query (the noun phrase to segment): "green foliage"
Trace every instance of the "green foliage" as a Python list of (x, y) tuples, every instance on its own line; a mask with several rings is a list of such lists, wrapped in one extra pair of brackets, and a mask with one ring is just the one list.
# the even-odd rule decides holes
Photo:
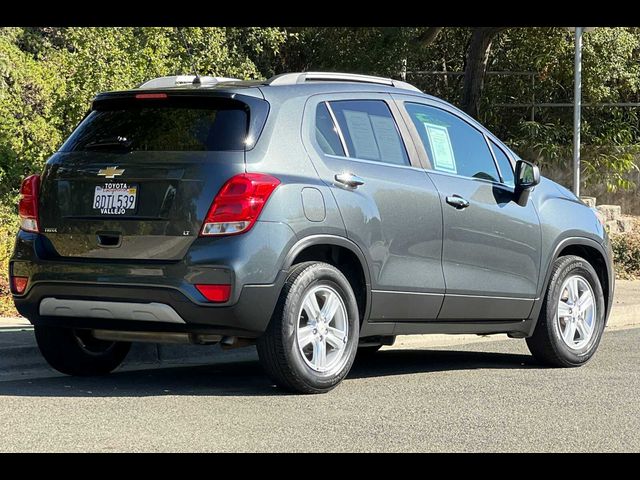
[(0, 204), (0, 316), (17, 316), (10, 293), (8, 278), (8, 261), (13, 248), (15, 235), (18, 229), (18, 225), (17, 216), (14, 208), (11, 208), (5, 205)]
[(52, 60), (64, 73), (69, 90), (66, 95), (64, 109), (59, 113), (66, 115), (71, 125), (80, 120), (87, 110), (89, 100), (98, 92), (131, 88), (151, 78), (166, 75), (197, 71), (200, 75), (207, 75), (243, 78), (261, 78), (271, 73), (267, 71), (262, 73), (255, 64), (267, 65), (284, 39), (284, 31), (272, 28), (261, 29), (255, 28), (240, 29), (232, 28), (174, 28), (160, 27), (138, 28), (125, 27), (119, 28), (89, 28), (73, 27), (64, 30), (65, 49), (56, 49), (52, 54)]
[[(410, 81), (426, 92), (458, 104), (464, 79), (460, 74), (434, 75), (423, 73), (432, 71), (463, 72), (471, 28), (445, 27), (433, 43), (425, 45), (418, 42), (426, 27), (243, 27), (172, 28), (168, 27), (69, 27), (0, 27), (0, 272), (0, 299), (6, 286), (6, 260), (16, 226), (13, 206), (21, 177), (41, 170), (44, 163), (85, 115), (96, 92), (127, 89), (158, 76), (195, 72), (206, 75), (261, 79), (285, 71), (314, 70), (342, 71), (400, 77), (405, 59)], [(538, 159), (539, 164), (567, 168), (572, 156), (572, 108), (537, 107), (533, 120), (530, 104), (535, 93), (536, 103), (572, 103), (573, 88), (573, 34), (561, 27), (509, 28), (494, 39), (491, 49), (488, 70), (506, 72), (534, 72), (533, 78), (530, 74), (491, 75), (486, 78), (480, 120), (524, 158)], [(589, 107), (583, 108), (583, 174), (587, 185), (606, 184), (608, 190), (633, 188), (627, 174), (636, 167), (640, 144), (640, 117), (635, 108)], [(637, 102), (640, 94), (640, 28), (599, 28), (584, 37), (583, 74), (583, 102)], [(637, 253), (620, 254), (620, 263), (631, 264)], [(505, 108), (499, 104), (520, 103), (525, 107)]]
[(289, 37), (283, 28), (245, 28), (216, 27), (198, 28), (128, 27), (68, 28), (41, 27), (37, 28), (0, 28), (0, 199), (15, 192), (22, 177), (42, 169), (44, 160), (60, 145), (85, 115), (95, 94), (102, 91), (132, 88), (151, 78), (196, 71), (200, 74), (244, 78), (262, 78), (272, 75), (281, 44)]
[(59, 95), (60, 83), (52, 70), (19, 49), (11, 39), (10, 32), (0, 31), (0, 198), (14, 192), (20, 179), (30, 172), (41, 169), (43, 162), (50, 153), (56, 149), (62, 139), (61, 129), (62, 123), (55, 115), (55, 100)]
[[(129, 88), (155, 76), (188, 72), (245, 78), (265, 77), (284, 71), (312, 69), (339, 70), (399, 77), (405, 58), (411, 81), (424, 90), (455, 103), (461, 98), (462, 75), (428, 75), (428, 71), (463, 72), (471, 28), (445, 27), (434, 42), (425, 46), (418, 41), (427, 27), (343, 27), (237, 28), (225, 27), (191, 28), (148, 27), (94, 28), (31, 27), (27, 28), (0, 28), (0, 197), (14, 192), (21, 176), (41, 169), (43, 160), (59, 145), (86, 113), (92, 97), (99, 91)], [(531, 121), (530, 107), (508, 108), (497, 106), (502, 103), (530, 103), (534, 94), (537, 102), (571, 102), (573, 87), (573, 34), (562, 27), (509, 28), (494, 39), (488, 70), (513, 73), (487, 76), (480, 120), (522, 155), (535, 154), (542, 164), (567, 162), (571, 157), (572, 109), (539, 107)], [(637, 101), (640, 80), (640, 28), (598, 28), (584, 37), (583, 92), (584, 102)], [(640, 120), (635, 108), (586, 107), (583, 112), (583, 142), (587, 150), (594, 145), (598, 153), (585, 160), (587, 177), (598, 178), (590, 173), (605, 167), (624, 176), (630, 165), (626, 153), (618, 157), (622, 147), (639, 143)], [(626, 188), (614, 173), (611, 188)], [(518, 72), (535, 72), (534, 77)]]
[[(426, 46), (418, 42), (426, 27), (348, 27), (242, 28), (220, 27), (194, 28), (150, 27), (89, 28), (33, 27), (29, 28), (0, 28), (0, 197), (14, 193), (22, 176), (41, 169), (43, 162), (82, 119), (96, 92), (130, 88), (156, 76), (190, 72), (244, 78), (260, 78), (284, 71), (315, 69), (356, 72), (399, 77), (406, 58), (409, 80), (426, 91), (456, 103), (461, 98), (462, 75), (430, 75), (422, 72), (437, 71), (462, 72), (471, 29), (445, 27), (434, 42)], [(496, 37), (492, 45), (489, 71), (534, 72), (536, 76), (516, 74), (487, 76), (480, 120), (524, 157), (534, 155), (542, 163), (562, 164), (571, 158), (572, 109), (537, 107), (534, 121), (530, 117), (530, 107), (508, 108), (497, 106), (504, 103), (530, 103), (535, 92), (536, 102), (571, 102), (573, 87), (573, 34), (562, 27), (510, 28)], [(640, 84), (640, 28), (599, 28), (584, 37), (583, 97), (585, 102), (637, 101)], [(610, 189), (629, 188), (624, 176), (632, 167), (631, 156), (623, 147), (640, 143), (640, 118), (634, 108), (586, 107), (583, 113), (583, 141), (586, 153), (593, 145), (595, 154), (585, 156), (585, 178), (597, 180), (602, 169), (613, 172), (605, 175)]]
[[(495, 38), (491, 47), (488, 71), (508, 73), (490, 75), (486, 78), (479, 119), (523, 157), (537, 159), (542, 165), (567, 166), (572, 159), (573, 110), (569, 107), (539, 107), (532, 113), (530, 105), (535, 95), (536, 103), (573, 103), (573, 65), (574, 48), (573, 33), (562, 27), (537, 28), (509, 28)], [(409, 80), (423, 90), (457, 104), (461, 100), (463, 75), (435, 75), (424, 72), (462, 72), (472, 29), (446, 27), (432, 44), (424, 46), (417, 42), (424, 28), (373, 27), (369, 28), (341, 28), (314, 27), (296, 29), (297, 38), (286, 45), (288, 66), (297, 69), (324, 69), (384, 75), (399, 78), (402, 68), (402, 60), (406, 59)], [(600, 27), (584, 36), (583, 61), (583, 102), (588, 103), (617, 102), (637, 102), (640, 85), (640, 28), (606, 28)], [(635, 145), (640, 143), (640, 118), (635, 108), (588, 106), (583, 109), (582, 138), (585, 170), (584, 177), (588, 185), (605, 181), (608, 191), (633, 187), (625, 176), (634, 166)], [(501, 104), (523, 104), (525, 107), (509, 108)]]
[(618, 146), (614, 145), (610, 146), (590, 149), (584, 159), (584, 164), (582, 172), (586, 185), (596, 185), (600, 184), (606, 186), (607, 191), (612, 192), (620, 190), (632, 190), (636, 185), (625, 175), (633, 170), (638, 168), (635, 161), (639, 157), (640, 151), (640, 146), (636, 145), (624, 146)]
[[(531, 108), (518, 109), (498, 107), (500, 103), (531, 103), (534, 94), (537, 103), (573, 103), (573, 59), (574, 49), (573, 34), (565, 28), (511, 28), (499, 37), (493, 46), (490, 70), (512, 72), (537, 72), (533, 78), (529, 75), (493, 75), (488, 78), (485, 90), (481, 120), (524, 158), (536, 158), (541, 165), (567, 169), (572, 159), (573, 109), (565, 107), (538, 107), (535, 112), (535, 121), (530, 120)], [(636, 167), (640, 137), (638, 109), (587, 105), (582, 110), (582, 139), (583, 179), (587, 186), (605, 185), (608, 191), (633, 188), (633, 183), (628, 178), (628, 173)], [(584, 36), (583, 61), (583, 103), (588, 104), (607, 102), (636, 102), (640, 84), (638, 56), (640, 49), (640, 31), (635, 28), (598, 28)]]
[(0, 28), (0, 315), (15, 315), (9, 292), (7, 278), (8, 262), (17, 226), (15, 203), (20, 180), (28, 174), (41, 171), (45, 161), (61, 144), (88, 111), (91, 100), (97, 92), (132, 88), (146, 80), (159, 76), (195, 72), (204, 75), (225, 76), (243, 78), (263, 78), (273, 74), (280, 48), (285, 40), (292, 37), (282, 28), (166, 28), (162, 27), (110, 28), (77, 28), (40, 27), (36, 28)]

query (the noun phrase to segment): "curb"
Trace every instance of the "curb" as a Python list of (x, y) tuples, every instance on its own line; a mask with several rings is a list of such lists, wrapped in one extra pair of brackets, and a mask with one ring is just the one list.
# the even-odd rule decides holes
[[(219, 346), (180, 345), (145, 343), (134, 343), (122, 366), (167, 365), (192, 365), (217, 362), (223, 358), (227, 361), (237, 358), (237, 355), (229, 355), (229, 352), (223, 352)], [(26, 371), (32, 372), (45, 370), (52, 371), (42, 356), (29, 329), (24, 329), (20, 331), (0, 331), (0, 378), (20, 374)], [(250, 349), (240, 349), (246, 352)]]

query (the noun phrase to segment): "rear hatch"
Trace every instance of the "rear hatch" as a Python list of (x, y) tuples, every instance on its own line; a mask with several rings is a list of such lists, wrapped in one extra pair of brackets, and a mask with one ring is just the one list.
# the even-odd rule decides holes
[(102, 95), (95, 100), (92, 110), (56, 154), (48, 160), (43, 176), (40, 197), (40, 229), (57, 256), (126, 259), (175, 260), (182, 258), (198, 234), (212, 200), (227, 179), (245, 170), (245, 149), (252, 147), (246, 139), (257, 139), (266, 118), (268, 103), (253, 96), (221, 92), (196, 94), (190, 91), (154, 92), (126, 92)]

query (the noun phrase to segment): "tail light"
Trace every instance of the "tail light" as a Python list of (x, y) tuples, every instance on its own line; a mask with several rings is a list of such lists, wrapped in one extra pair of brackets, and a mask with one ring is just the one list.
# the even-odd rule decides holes
[(225, 302), (229, 300), (231, 289), (231, 285), (225, 284), (195, 284), (196, 288), (208, 301), (213, 302)]
[(40, 175), (31, 175), (23, 180), (20, 191), (19, 209), (20, 224), (20, 228), (25, 231), (37, 233), (39, 231), (38, 224), (38, 202), (40, 182)]
[(136, 94), (135, 97), (137, 99), (167, 99), (168, 95), (165, 93), (147, 93), (145, 94)]
[(12, 293), (18, 294), (22, 294), (25, 292), (28, 282), (28, 277), (16, 276), (11, 276), (10, 281), (11, 289)]
[(200, 236), (207, 236), (232, 235), (248, 231), (254, 224), (271, 194), (280, 183), (278, 179), (269, 175), (256, 173), (238, 174), (226, 182), (216, 196), (205, 219)]

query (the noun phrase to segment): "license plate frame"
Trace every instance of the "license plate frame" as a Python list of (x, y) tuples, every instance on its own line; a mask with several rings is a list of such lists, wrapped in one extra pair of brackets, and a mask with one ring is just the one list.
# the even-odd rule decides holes
[(139, 188), (137, 184), (125, 182), (106, 182), (95, 185), (92, 203), (92, 208), (93, 212), (101, 216), (125, 216), (135, 214), (138, 206), (138, 198)]

